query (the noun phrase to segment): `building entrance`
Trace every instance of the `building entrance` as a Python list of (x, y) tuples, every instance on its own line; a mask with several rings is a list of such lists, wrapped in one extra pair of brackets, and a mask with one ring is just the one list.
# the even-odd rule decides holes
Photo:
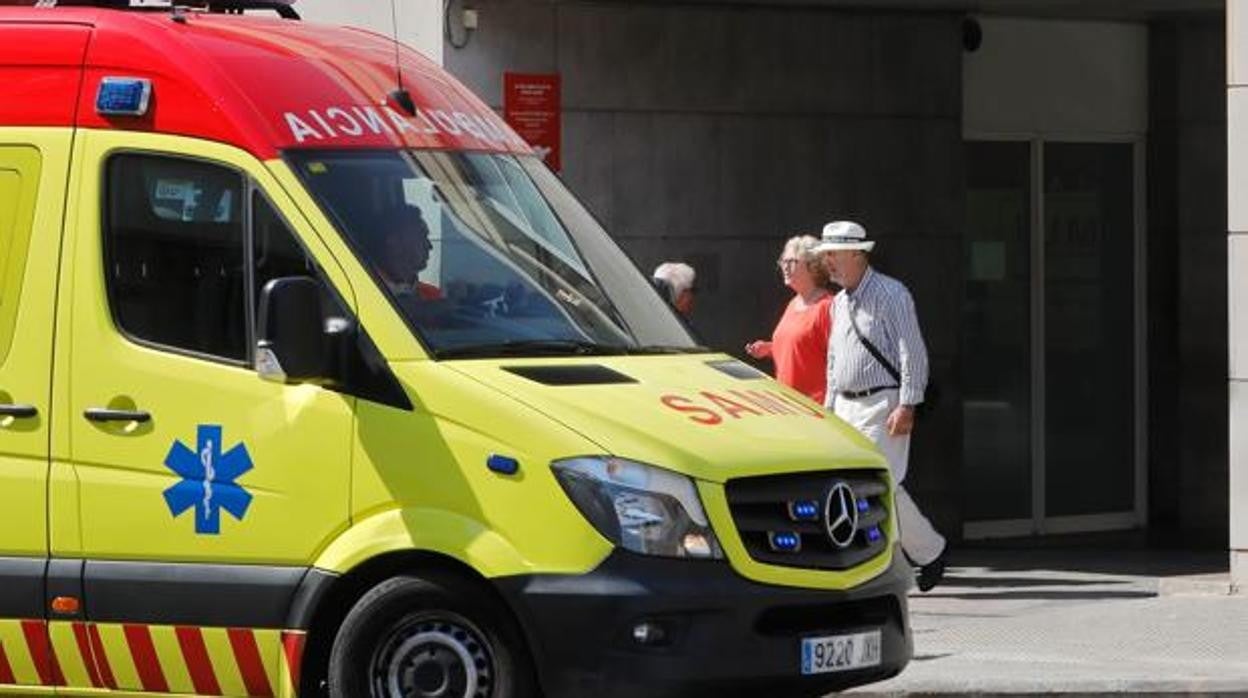
[(966, 142), (966, 281), (963, 326), (963, 412), (965, 536), (969, 538), (1129, 528), (1143, 520), (1142, 446), (1138, 435), (1142, 414), (1143, 310), (1139, 272), (1142, 268), (1139, 216), (1141, 143), (1137, 141), (1079, 142), (1034, 138), (1023, 140), (973, 140)]

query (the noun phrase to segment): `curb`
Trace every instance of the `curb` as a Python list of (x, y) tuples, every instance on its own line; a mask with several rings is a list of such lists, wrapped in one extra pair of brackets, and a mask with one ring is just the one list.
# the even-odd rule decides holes
[(1228, 573), (1220, 574), (1198, 575), (1171, 577), (1163, 577), (1158, 579), (1157, 593), (1161, 596), (1232, 596), (1248, 600), (1248, 590), (1233, 584)]
[(1119, 689), (1099, 691), (1077, 690), (1064, 691), (1059, 688), (1043, 692), (1029, 691), (1012, 692), (988, 691), (854, 691), (851, 695), (856, 697), (875, 698), (955, 698), (1005, 696), (1012, 698), (1052, 698), (1056, 696), (1118, 696), (1134, 694), (1160, 698), (1243, 698), (1244, 694), (1243, 690), (1183, 691), (1157, 691), (1148, 689), (1130, 690)]

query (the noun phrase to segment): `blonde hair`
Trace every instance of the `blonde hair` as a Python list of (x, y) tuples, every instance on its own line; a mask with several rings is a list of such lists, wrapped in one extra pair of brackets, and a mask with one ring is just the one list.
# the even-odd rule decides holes
[(782, 257), (787, 253), (791, 253), (801, 261), (812, 276), (816, 286), (827, 288), (830, 284), (830, 277), (820, 255), (814, 252), (814, 248), (820, 243), (819, 239), (809, 234), (791, 237), (785, 243), (782, 249)]

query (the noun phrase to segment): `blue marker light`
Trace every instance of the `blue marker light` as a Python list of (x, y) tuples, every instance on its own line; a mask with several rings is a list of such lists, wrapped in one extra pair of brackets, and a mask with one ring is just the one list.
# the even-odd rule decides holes
[(105, 115), (140, 116), (147, 113), (152, 91), (152, 86), (150, 80), (140, 78), (106, 77), (101, 80), (97, 94), (96, 107), (98, 114)]
[(859, 512), (865, 512), (869, 510), (870, 506), (869, 502), (865, 499), (858, 499), (856, 505)]
[(519, 471), (519, 462), (513, 458), (496, 454), (491, 454), (487, 460), (487, 467), (494, 472), (506, 475), (513, 475)]
[(790, 553), (799, 551), (801, 546), (801, 541), (800, 537), (797, 533), (789, 532), (769, 532), (768, 537), (768, 541), (771, 549), (777, 552), (783, 552)]
[(872, 527), (866, 531), (866, 535), (869, 542), (874, 542), (878, 541), (882, 537), (882, 533), (878, 527)]
[(790, 519), (794, 521), (813, 521), (818, 520), (820, 512), (818, 503), (813, 501), (795, 501), (788, 503), (788, 511)]

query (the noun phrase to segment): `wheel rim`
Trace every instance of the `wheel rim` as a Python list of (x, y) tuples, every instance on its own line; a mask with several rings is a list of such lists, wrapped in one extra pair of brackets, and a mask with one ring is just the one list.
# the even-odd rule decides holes
[(465, 619), (449, 614), (418, 616), (403, 622), (391, 632), (375, 653), (370, 668), (372, 695), (376, 698), (488, 698), (492, 692), (494, 673), (493, 659), (481, 632)]

